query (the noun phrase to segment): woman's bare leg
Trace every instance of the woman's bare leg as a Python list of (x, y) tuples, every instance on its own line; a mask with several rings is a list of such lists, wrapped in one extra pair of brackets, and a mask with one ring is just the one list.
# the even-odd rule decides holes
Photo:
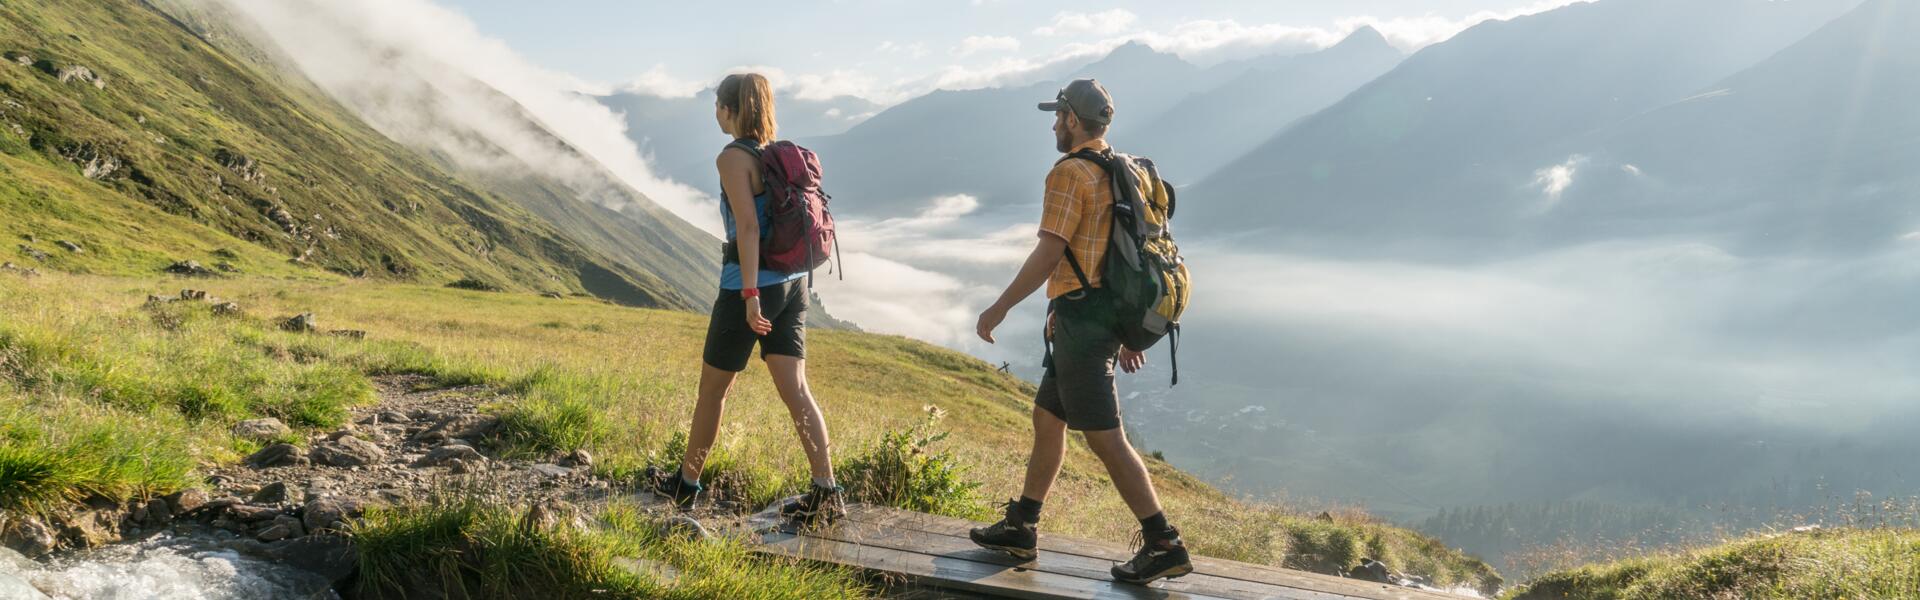
[(715, 442), (723, 413), (726, 398), (737, 373), (719, 369), (703, 363), (697, 401), (690, 428), (686, 451), (681, 467), (681, 476), (689, 481), (699, 481), (705, 463)]
[(830, 481), (833, 476), (829, 439), (823, 416), (807, 384), (804, 359), (781, 355), (767, 355), (765, 359), (777, 389), (788, 409), (807, 456), (812, 477), (819, 481)]

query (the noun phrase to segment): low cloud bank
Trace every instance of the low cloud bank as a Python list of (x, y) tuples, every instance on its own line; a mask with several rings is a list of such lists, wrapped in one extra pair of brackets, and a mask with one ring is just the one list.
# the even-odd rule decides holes
[(710, 232), (718, 232), (718, 218), (710, 199), (691, 187), (656, 176), (627, 136), (619, 115), (575, 91), (589, 87), (585, 82), (537, 67), (498, 40), (483, 35), (464, 16), (425, 0), (207, 0), (222, 3), (253, 20), (302, 73), (388, 136), (399, 142), (440, 152), (467, 170), (482, 173), (512, 173), (530, 170), (565, 180), (586, 198), (619, 210), (627, 194), (607, 186), (630, 186), (685, 220)]

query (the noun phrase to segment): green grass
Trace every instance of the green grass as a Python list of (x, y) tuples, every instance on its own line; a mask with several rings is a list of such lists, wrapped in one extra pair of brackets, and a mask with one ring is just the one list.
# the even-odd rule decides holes
[[(597, 516), (597, 526), (586, 529), (529, 522), (524, 512), (467, 500), (452, 500), (419, 506), (375, 510), (350, 532), (360, 553), (356, 594), (364, 598), (401, 598), (409, 587), (445, 590), (453, 597), (500, 598), (542, 597), (565, 598), (766, 599), (861, 598), (868, 592), (852, 572), (754, 556), (738, 542), (723, 539), (707, 543), (660, 536), (656, 524), (635, 508), (616, 506)], [(616, 558), (640, 559), (671, 568), (671, 575), (642, 569), (637, 572), (616, 566)]]
[(936, 431), (936, 425), (945, 412), (929, 409), (928, 419), (907, 429), (885, 433), (873, 445), (846, 458), (836, 469), (837, 477), (847, 489), (850, 497), (856, 501), (934, 514), (979, 520), (993, 520), (994, 516), (982, 501), (978, 492), (980, 483), (968, 480), (965, 463), (949, 451), (937, 451), (934, 447), (947, 439), (952, 432)]
[[(0, 400), (10, 419), (41, 428), (66, 411), (113, 411), (168, 428), (156, 434), (176, 441), (189, 464), (237, 460), (249, 446), (224, 433), (231, 420), (255, 414), (313, 414), (301, 435), (324, 430), (310, 425), (362, 401), (367, 378), (380, 373), (425, 373), (438, 385), (484, 384), (501, 392), (489, 407), (507, 423), (501, 447), (511, 454), (551, 457), (580, 447), (594, 452), (596, 473), (633, 483), (644, 466), (677, 464), (693, 404), (706, 318), (696, 314), (618, 307), (595, 301), (356, 281), (300, 281), (245, 276), (201, 284), (214, 295), (241, 303), (250, 317), (225, 320), (179, 306), (165, 319), (140, 306), (146, 295), (181, 286), (176, 280), (54, 274), (31, 279), (0, 277), (0, 329), (32, 342), (32, 360), (0, 362), (0, 380), (17, 392)], [(810, 336), (809, 379), (830, 428), (840, 477), (858, 494), (888, 504), (972, 518), (984, 517), (983, 504), (1017, 495), (1029, 441), (1032, 386), (963, 354), (899, 337), (815, 330)], [(1164, 503), (1196, 552), (1215, 557), (1328, 572), (1370, 557), (1442, 584), (1491, 589), (1500, 580), (1485, 564), (1413, 532), (1350, 513), (1330, 525), (1310, 518), (1328, 507), (1266, 504), (1238, 500), (1164, 462), (1147, 460)], [(805, 489), (808, 467), (786, 410), (762, 365), (754, 364), (736, 380), (704, 483), (753, 508)], [(1048, 500), (1047, 531), (1126, 544), (1136, 525), (1093, 454), (1074, 436), (1060, 479)], [(279, 317), (313, 311), (323, 327), (368, 331), (365, 341), (281, 332), (272, 325)], [(178, 389), (218, 390), (217, 410), (195, 409)], [(300, 389), (334, 390), (303, 410)], [(928, 426), (929, 411), (946, 415)]]
[(1763, 600), (1920, 597), (1920, 531), (1905, 529), (1838, 529), (1755, 537), (1703, 549), (1666, 553), (1549, 573), (1503, 596), (1510, 600), (1625, 600), (1636, 599), (1715, 600), (1725, 598)]
[(179, 416), (131, 414), (126, 411), (63, 398), (47, 399), (31, 405), (9, 391), (0, 390), (0, 510), (17, 510), (33, 514), (44, 514), (94, 495), (118, 501), (155, 496), (192, 486), (200, 455), (193, 443), (196, 437), (191, 425)]

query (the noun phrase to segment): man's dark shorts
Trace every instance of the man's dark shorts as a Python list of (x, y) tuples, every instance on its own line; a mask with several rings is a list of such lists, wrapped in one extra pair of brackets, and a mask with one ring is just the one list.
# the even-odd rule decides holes
[(1053, 326), (1052, 351), (1045, 364), (1045, 370), (1036, 398), (1036, 405), (1065, 421), (1070, 429), (1078, 431), (1101, 431), (1119, 428), (1121, 424), (1115, 384), (1115, 361), (1121, 345), (1116, 314), (1112, 301), (1104, 290), (1097, 288), (1079, 298), (1073, 292), (1052, 302)]
[(721, 290), (712, 310), (703, 356), (705, 363), (716, 368), (732, 372), (742, 372), (749, 363), (755, 343), (760, 344), (762, 357), (769, 355), (789, 356), (804, 359), (806, 314), (810, 303), (805, 277), (790, 282), (760, 288), (762, 316), (773, 324), (771, 331), (765, 336), (756, 334), (748, 327), (745, 318), (746, 303), (738, 290)]

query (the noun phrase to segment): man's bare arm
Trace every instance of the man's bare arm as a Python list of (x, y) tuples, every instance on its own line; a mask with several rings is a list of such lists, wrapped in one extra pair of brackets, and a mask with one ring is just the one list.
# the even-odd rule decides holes
[(984, 340), (990, 343), (995, 342), (992, 333), (1004, 319), (1010, 309), (1042, 287), (1064, 258), (1067, 247), (1066, 240), (1048, 233), (1042, 233), (1036, 246), (1012, 281), (994, 304), (981, 314), (976, 333)]

